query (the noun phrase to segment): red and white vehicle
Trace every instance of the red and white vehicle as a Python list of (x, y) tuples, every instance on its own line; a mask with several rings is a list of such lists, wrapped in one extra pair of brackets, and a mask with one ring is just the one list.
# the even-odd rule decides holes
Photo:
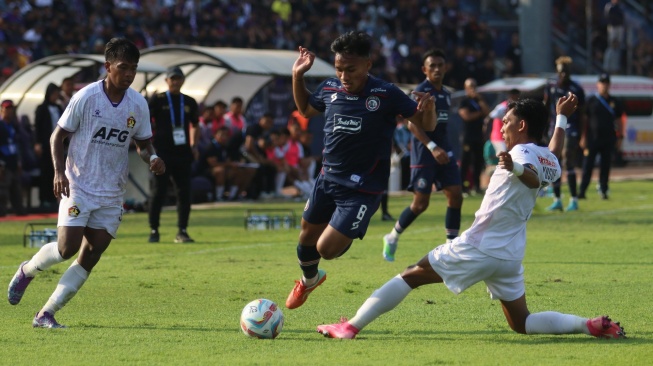
[[(622, 119), (623, 123), (623, 135), (622, 150), (624, 159), (631, 161), (653, 161), (653, 79), (639, 76), (629, 76), (611, 75), (610, 94), (622, 99), (625, 109), (625, 115)], [(515, 88), (519, 89), (523, 96), (538, 98), (542, 97), (544, 88), (549, 80), (555, 80), (555, 74), (552, 78), (538, 77), (519, 77), (498, 79), (478, 88), (479, 92), (486, 94), (503, 93)], [(586, 94), (586, 98), (597, 93), (597, 87), (598, 75), (573, 75), (572, 79), (582, 86)]]

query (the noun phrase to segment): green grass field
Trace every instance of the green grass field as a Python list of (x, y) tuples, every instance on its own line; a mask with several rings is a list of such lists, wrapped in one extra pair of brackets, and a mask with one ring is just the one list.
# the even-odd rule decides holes
[[(592, 191), (579, 212), (561, 214), (544, 212), (551, 199), (541, 198), (528, 225), (528, 244), (525, 262), (528, 301), (532, 312), (552, 310), (589, 317), (607, 314), (624, 325), (630, 339), (615, 341), (600, 340), (584, 335), (548, 336), (523, 336), (510, 331), (497, 301), (491, 301), (480, 283), (456, 297), (442, 285), (426, 286), (415, 291), (396, 309), (376, 320), (354, 340), (325, 339), (314, 330), (318, 324), (336, 322), (341, 315), (351, 317), (370, 293), (444, 240), (445, 199), (440, 193), (433, 196), (431, 206), (402, 237), (394, 264), (381, 259), (381, 236), (390, 230), (392, 223), (381, 221), (377, 212), (363, 241), (356, 241), (344, 258), (320, 263), (329, 277), (301, 308), (289, 311), (282, 304), (300, 273), (296, 257), (298, 230), (246, 231), (243, 226), (244, 210), (264, 207), (293, 209), (300, 215), (304, 203), (247, 204), (192, 211), (190, 233), (197, 242), (193, 244), (174, 244), (176, 212), (164, 211), (160, 244), (148, 244), (147, 214), (127, 214), (115, 240), (76, 297), (57, 314), (57, 320), (70, 328), (62, 330), (32, 329), (31, 320), (50, 295), (69, 263), (60, 264), (41, 274), (30, 286), (20, 305), (0, 304), (0, 365), (46, 364), (61, 365), (161, 364), (192, 365), (272, 364), (287, 365), (481, 364), (504, 365), (650, 364), (653, 357), (652, 277), (653, 267), (653, 186), (650, 181), (612, 183), (610, 201), (602, 201)], [(239, 316), (244, 305), (255, 298), (268, 298), (279, 303), (285, 315), (284, 329), (276, 340), (259, 340), (246, 337), (239, 329)], [(23, 222), (0, 222), (0, 284), (6, 287), (20, 262), (31, 257), (37, 249), (22, 247)], [(481, 199), (473, 196), (464, 201), (462, 228), (468, 228)], [(396, 217), (410, 201), (410, 196), (390, 197), (390, 210)]]

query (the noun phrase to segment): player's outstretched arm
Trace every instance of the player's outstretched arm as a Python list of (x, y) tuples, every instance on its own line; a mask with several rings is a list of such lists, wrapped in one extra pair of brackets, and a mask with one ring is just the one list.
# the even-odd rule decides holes
[(556, 106), (556, 126), (548, 147), (551, 152), (559, 159), (560, 159), (564, 145), (565, 132), (567, 125), (567, 118), (576, 110), (578, 103), (578, 99), (575, 94), (571, 93), (558, 99)]
[(301, 115), (307, 118), (317, 115), (319, 112), (312, 107), (308, 102), (310, 94), (305, 84), (304, 75), (312, 66), (316, 57), (314, 53), (309, 51), (308, 49), (300, 46), (299, 49), (299, 55), (292, 68), (292, 85), (294, 101)]

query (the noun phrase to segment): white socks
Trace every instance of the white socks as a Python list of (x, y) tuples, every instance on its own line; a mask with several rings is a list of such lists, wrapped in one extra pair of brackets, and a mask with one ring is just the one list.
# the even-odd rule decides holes
[(23, 267), (23, 271), (27, 277), (34, 277), (39, 272), (47, 269), (56, 264), (66, 261), (60, 254), (58, 250), (58, 242), (52, 242), (44, 245)]
[(531, 314), (526, 318), (525, 329), (527, 334), (577, 334), (579, 333), (590, 334), (586, 324), (588, 319), (579, 317), (574, 315), (565, 314), (549, 311), (547, 312), (543, 312)]
[(348, 322), (359, 330), (361, 330), (378, 317), (396, 307), (412, 290), (399, 274), (386, 283), (380, 288), (375, 291), (364, 303), (358, 310), (355, 316)]
[(41, 312), (47, 312), (53, 315), (65, 305), (73, 297), (86, 281), (90, 273), (84, 269), (75, 259), (71, 265), (62, 276), (55, 290), (43, 308)]
[(401, 233), (400, 233), (393, 227), (392, 231), (390, 232), (389, 237), (390, 241), (396, 241), (398, 240)]
[(232, 185), (230, 188), (229, 195), (228, 199), (233, 199), (237, 197), (239, 192), (239, 187), (235, 185)]

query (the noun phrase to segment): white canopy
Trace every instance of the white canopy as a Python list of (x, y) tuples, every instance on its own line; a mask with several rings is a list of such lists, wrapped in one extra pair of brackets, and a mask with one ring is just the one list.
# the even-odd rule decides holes
[[(165, 45), (150, 48), (142, 51), (141, 60), (155, 63), (166, 67), (175, 66), (180, 66), (185, 74), (186, 80), (181, 91), (195, 98), (198, 102), (210, 105), (219, 99), (228, 101), (235, 96), (241, 96), (246, 107), (252, 97), (275, 77), (291, 77), (292, 67), (298, 55), (298, 51), (206, 47), (178, 45)], [(336, 75), (333, 66), (321, 59), (316, 58), (312, 67), (306, 75), (308, 77), (324, 78)], [(165, 73), (155, 78), (147, 85), (146, 90), (149, 95), (166, 90)]]
[[(48, 84), (53, 83), (60, 86), (63, 79), (74, 75), (85, 69), (91, 71), (92, 79), (88, 81), (95, 80), (104, 73), (104, 55), (77, 54), (62, 54), (44, 58), (32, 63), (21, 69), (0, 86), (0, 100), (11, 99), (17, 106), (18, 115), (26, 115), (32, 120), (36, 107), (44, 101), (44, 95)], [(165, 67), (146, 61), (139, 62), (137, 79), (142, 86), (147, 79), (166, 71)]]

